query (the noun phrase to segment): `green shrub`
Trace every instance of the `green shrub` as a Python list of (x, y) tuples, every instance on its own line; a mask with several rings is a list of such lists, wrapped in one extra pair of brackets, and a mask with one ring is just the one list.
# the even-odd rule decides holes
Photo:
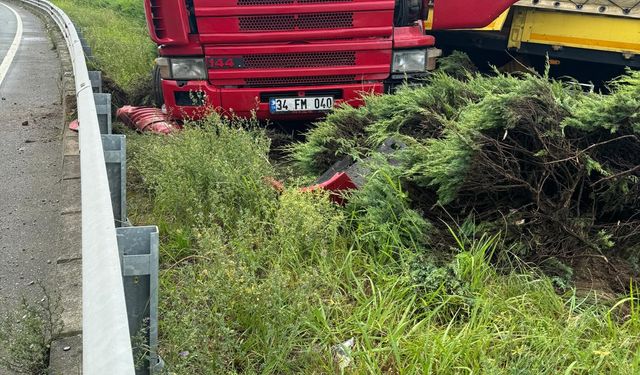
[(323, 173), (327, 170), (336, 162), (346, 157), (358, 158), (362, 155), (366, 142), (365, 127), (371, 123), (370, 115), (366, 107), (354, 108), (344, 104), (339, 111), (330, 112), (325, 121), (320, 122), (313, 130), (306, 135), (306, 141), (295, 144), (290, 147), (291, 158), (303, 173), (311, 175), (318, 175)]
[(611, 82), (611, 95), (605, 95), (591, 94), (582, 96), (572, 111), (572, 117), (567, 118), (563, 123), (563, 127), (570, 127), (590, 132), (600, 129), (604, 129), (612, 133), (616, 133), (626, 128), (637, 134), (640, 133), (640, 72), (629, 70), (627, 75), (621, 77)]
[(399, 168), (390, 166), (379, 154), (370, 164), (372, 170), (363, 186), (348, 197), (347, 210), (353, 238), (361, 249), (367, 249), (381, 259), (395, 259), (405, 250), (420, 251), (428, 241), (429, 223), (416, 212), (409, 207), (409, 199), (399, 178), (402, 172)]
[[(326, 165), (331, 156), (341, 156), (339, 152), (325, 153), (317, 144), (349, 144), (348, 151), (360, 160), (376, 154), (380, 144), (390, 138), (405, 144), (391, 156), (402, 172), (398, 177), (411, 199), (410, 207), (424, 214), (432, 222), (454, 224), (473, 214), (482, 217), (485, 226), (502, 227), (510, 248), (520, 245), (518, 250), (523, 256), (541, 258), (587, 251), (598, 252), (627, 249), (640, 239), (635, 229), (640, 223), (633, 213), (639, 208), (640, 184), (640, 143), (637, 136), (640, 81), (637, 73), (632, 72), (612, 83), (612, 94), (607, 96), (579, 91), (575, 85), (551, 80), (545, 76), (526, 74), (510, 75), (497, 72), (491, 76), (468, 74), (458, 79), (439, 73), (432, 74), (423, 87), (402, 87), (393, 95), (365, 97), (366, 109), (340, 108), (309, 133), (309, 141), (293, 146), (294, 156), (303, 151), (306, 166), (319, 159)], [(354, 146), (354, 139), (342, 139), (341, 126), (357, 122), (360, 135)]]
[(275, 200), (275, 192), (268, 184), (266, 178), (274, 175), (267, 158), (269, 143), (260, 130), (249, 125), (249, 130), (245, 130), (245, 124), (231, 124), (214, 115), (198, 126), (188, 126), (180, 134), (167, 137), (152, 137), (140, 151), (144, 156), (135, 160), (133, 165), (145, 180), (154, 197), (154, 209), (157, 214), (191, 227), (196, 227), (215, 223), (221, 226), (235, 228), (244, 216), (249, 215), (262, 216), (269, 209), (268, 204)]
[(401, 87), (395, 95), (364, 95), (365, 106), (357, 109), (345, 104), (338, 110), (332, 112), (308, 133), (305, 140), (290, 147), (291, 156), (296, 165), (305, 173), (315, 175), (325, 172), (331, 165), (345, 157), (357, 159), (367, 155), (369, 150), (377, 148), (390, 137), (405, 141), (411, 138), (405, 136), (439, 137), (447, 120), (456, 116), (460, 108), (478, 97), (471, 87), (463, 82), (443, 74), (436, 74), (421, 88)]
[(287, 260), (293, 268), (304, 264), (317, 263), (319, 259), (327, 256), (335, 247), (340, 237), (339, 231), (344, 226), (344, 216), (336, 206), (328, 202), (328, 198), (325, 194), (315, 193), (306, 193), (295, 190), (288, 190), (279, 197), (279, 204), (273, 218), (273, 235), (272, 246), (275, 246), (274, 252), (281, 251), (283, 256), (295, 256)]
[[(559, 132), (558, 124), (562, 117), (563, 111), (557, 105), (552, 94), (551, 84), (545, 80), (531, 77), (520, 80), (512, 79), (510, 84), (512, 89), (508, 92), (494, 92), (485, 96), (480, 100), (465, 107), (455, 122), (449, 122), (440, 138), (427, 137), (424, 141), (413, 146), (402, 152), (400, 156), (408, 167), (406, 177), (422, 186), (437, 190), (440, 204), (447, 204), (453, 201), (462, 185), (468, 181), (469, 169), (474, 166), (473, 160), (483, 146), (481, 139), (487, 135), (492, 138), (496, 134), (506, 136), (510, 130), (514, 130), (521, 125), (534, 123), (544, 131), (553, 131), (548, 129), (556, 127), (556, 133)], [(533, 148), (532, 154), (540, 150)], [(540, 145), (531, 145), (532, 148)]]
[(453, 51), (452, 53), (439, 59), (438, 60), (438, 71), (440, 72), (456, 78), (463, 79), (474, 73), (478, 73), (478, 69), (471, 60), (468, 55), (460, 51)]

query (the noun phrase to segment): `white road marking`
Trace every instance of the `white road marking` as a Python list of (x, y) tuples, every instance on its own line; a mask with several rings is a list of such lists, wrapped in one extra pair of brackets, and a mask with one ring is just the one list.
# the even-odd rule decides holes
[(5, 56), (5, 57), (0, 65), (0, 87), (3, 81), (6, 76), (21, 43), (23, 31), (23, 25), (22, 20), (19, 14), (12, 8), (4, 3), (0, 3), (3, 6), (7, 8), (15, 15), (17, 23), (16, 28), (16, 33), (14, 39)]

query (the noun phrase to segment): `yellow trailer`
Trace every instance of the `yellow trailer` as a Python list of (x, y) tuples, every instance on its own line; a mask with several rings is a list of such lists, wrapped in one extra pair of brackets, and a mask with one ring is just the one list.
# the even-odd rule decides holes
[[(439, 44), (456, 48), (466, 48), (473, 47), (485, 50), (502, 51), (507, 50), (523, 55), (549, 56), (557, 64), (563, 59), (568, 59), (622, 66), (640, 67), (640, 0), (572, 0), (568, 1), (532, 0), (522, 0), (516, 4), (483, 30), (442, 32), (437, 33)], [(428, 20), (425, 27), (431, 28)]]

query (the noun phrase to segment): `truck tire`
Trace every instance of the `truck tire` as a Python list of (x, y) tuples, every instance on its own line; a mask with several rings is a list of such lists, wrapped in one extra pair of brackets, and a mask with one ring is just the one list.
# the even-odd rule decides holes
[(156, 64), (153, 71), (153, 88), (152, 97), (155, 105), (160, 108), (164, 105), (164, 100), (161, 82), (160, 69)]
[(395, 12), (394, 17), (394, 26), (398, 27), (409, 26), (413, 25), (417, 21), (425, 18), (425, 11), (426, 9), (424, 0), (396, 0)]

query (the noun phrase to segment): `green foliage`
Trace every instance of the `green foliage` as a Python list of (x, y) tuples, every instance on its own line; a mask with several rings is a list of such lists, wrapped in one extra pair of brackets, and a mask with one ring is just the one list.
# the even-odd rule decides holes
[(412, 279), (419, 291), (432, 299), (440, 301), (442, 308), (438, 316), (444, 325), (453, 319), (467, 318), (473, 307), (479, 291), (482, 291), (488, 281), (497, 276), (489, 262), (497, 243), (497, 236), (491, 237), (484, 234), (479, 238), (467, 237), (462, 228), (458, 235), (449, 227), (449, 232), (457, 245), (454, 249), (455, 254), (452, 260), (446, 261), (437, 258), (444, 258), (443, 254), (434, 249), (418, 254), (411, 263), (410, 268)]
[(142, 156), (132, 161), (132, 166), (140, 173), (153, 197), (153, 211), (166, 225), (165, 229), (175, 228), (174, 241), (181, 241), (185, 234), (192, 237), (193, 229), (214, 224), (233, 230), (242, 225), (248, 216), (257, 222), (264, 218), (275, 200), (275, 191), (267, 184), (267, 178), (273, 176), (273, 170), (267, 159), (269, 144), (262, 131), (250, 123), (237, 121), (232, 124), (214, 115), (196, 126), (188, 126), (179, 136), (161, 137), (147, 137), (137, 152)]
[[(151, 78), (151, 71), (156, 53), (156, 47), (149, 37), (144, 14), (143, 2), (135, 0), (54, 0), (55, 4), (64, 10), (71, 18), (76, 26), (83, 30), (83, 34), (92, 49), (95, 59), (90, 62), (96, 69), (100, 70), (129, 95), (137, 95), (139, 90), (147, 85)], [(115, 87), (111, 90), (116, 102), (124, 99), (117, 97)]]
[(30, 304), (23, 296), (16, 310), (9, 312), (2, 322), (0, 328), (0, 342), (2, 346), (0, 353), (0, 366), (13, 373), (29, 375), (43, 375), (48, 374), (50, 344), (62, 331), (62, 322), (60, 317), (62, 310), (59, 297), (52, 295), (42, 286), (44, 298), (36, 304)]
[[(255, 267), (254, 263), (243, 260), (248, 249), (237, 249), (238, 254), (214, 247), (207, 241), (218, 241), (205, 237), (204, 247), (212, 251), (211, 258), (190, 266), (164, 272), (161, 286), (165, 292), (161, 305), (162, 356), (170, 363), (171, 370), (181, 373), (296, 373), (315, 353), (305, 353), (302, 322), (299, 317), (304, 314), (303, 308), (314, 294), (314, 285), (309, 285), (288, 269)], [(178, 354), (187, 350), (190, 354), (184, 358)]]
[(640, 72), (629, 70), (627, 75), (620, 77), (611, 83), (611, 95), (605, 95), (591, 94), (582, 96), (572, 111), (572, 115), (563, 122), (563, 127), (570, 127), (589, 132), (604, 129), (612, 133), (618, 132), (622, 129), (629, 129), (636, 134), (640, 132)]
[(292, 149), (293, 158), (306, 173), (322, 173), (332, 164), (346, 155), (358, 157), (365, 156), (389, 138), (399, 139), (409, 144), (408, 150), (400, 155), (410, 169), (406, 175), (422, 185), (434, 187), (439, 192), (441, 202), (449, 202), (454, 198), (458, 187), (464, 182), (465, 174), (471, 163), (477, 138), (483, 132), (498, 129), (504, 131), (526, 121), (544, 122), (548, 125), (562, 110), (563, 104), (554, 97), (554, 92), (565, 93), (557, 84), (542, 78), (530, 76), (523, 79), (507, 75), (486, 76), (470, 75), (464, 81), (442, 73), (436, 73), (421, 87), (402, 87), (393, 95), (374, 95), (365, 97), (366, 107), (356, 109), (346, 106), (334, 112), (310, 131), (305, 142), (294, 145)]
[(456, 78), (463, 79), (471, 74), (479, 72), (477, 68), (468, 55), (460, 51), (454, 51), (448, 55), (438, 59), (438, 71), (445, 74)]
[(145, 18), (143, 2), (135, 0), (73, 0), (76, 5), (78, 6), (100, 8), (109, 9), (113, 10), (124, 16), (144, 22)]
[(294, 190), (287, 190), (280, 196), (278, 208), (273, 216), (273, 240), (271, 245), (275, 246), (274, 251), (279, 251), (283, 249), (296, 249), (296, 251), (282, 253), (282, 256), (295, 256), (287, 260), (291, 267), (316, 261), (322, 257), (326, 257), (336, 244), (332, 242), (340, 240), (339, 232), (344, 222), (344, 217), (337, 207), (327, 202), (327, 197), (323, 194), (309, 194)]
[(456, 121), (448, 123), (441, 138), (426, 138), (423, 144), (418, 143), (404, 152), (400, 156), (409, 167), (405, 175), (419, 185), (432, 188), (437, 191), (440, 204), (448, 204), (455, 198), (460, 188), (467, 180), (467, 172), (472, 165), (473, 160), (482, 145), (479, 139), (486, 134), (498, 133), (507, 135), (509, 130), (513, 129), (524, 123), (535, 123), (543, 129), (551, 129), (561, 116), (563, 110), (558, 107), (552, 94), (551, 85), (548, 81), (533, 77), (528, 77), (522, 80), (510, 79), (510, 90), (505, 92), (499, 87), (488, 93), (480, 100), (465, 107)]
[[(587, 250), (599, 252), (626, 248), (640, 238), (636, 235), (640, 222), (633, 214), (640, 206), (640, 156), (640, 143), (637, 138), (640, 78), (637, 72), (630, 72), (612, 83), (612, 94), (607, 96), (579, 91), (576, 85), (551, 80), (545, 76), (526, 74), (513, 75), (496, 72), (490, 76), (469, 73), (457, 79), (440, 72), (432, 75), (422, 87), (402, 87), (393, 95), (376, 95), (365, 97), (366, 109), (339, 109), (309, 133), (309, 140), (342, 144), (356, 142), (351, 148), (360, 160), (374, 155), (383, 142), (391, 138), (405, 144), (392, 155), (402, 173), (397, 178), (411, 195), (410, 207), (424, 214), (433, 222), (443, 221), (451, 225), (474, 213), (483, 217), (485, 224), (502, 228), (510, 246), (526, 257), (566, 254)], [(304, 150), (305, 165), (328, 158), (312, 143), (304, 142), (293, 147), (294, 152)], [(342, 141), (340, 128), (357, 117), (361, 136)]]
[[(349, 365), (341, 371), (348, 374), (379, 373), (600, 373), (633, 374), (640, 371), (636, 340), (640, 332), (636, 287), (612, 308), (592, 296), (579, 298), (567, 282), (571, 267), (558, 268), (556, 280), (526, 268), (495, 269), (490, 263), (510, 253), (526, 254), (532, 243), (544, 249), (570, 237), (579, 244), (594, 218), (574, 213), (585, 206), (558, 209), (539, 206), (530, 211), (531, 193), (509, 189), (513, 182), (486, 169), (495, 144), (507, 144), (505, 155), (515, 149), (527, 161), (519, 164), (505, 158), (509, 171), (563, 170), (569, 176), (587, 172), (599, 179), (614, 172), (616, 160), (585, 149), (592, 135), (561, 124), (584, 94), (542, 77), (501, 75), (490, 77), (469, 75), (460, 80), (437, 73), (431, 79), (434, 85), (417, 88), (402, 87), (396, 96), (368, 96), (366, 108), (341, 107), (309, 133), (307, 142), (293, 146), (293, 158), (306, 174), (316, 174), (342, 157), (370, 158), (365, 166), (370, 172), (362, 189), (348, 194), (345, 208), (331, 204), (326, 194), (302, 192), (291, 186), (277, 193), (267, 181), (278, 172), (268, 161), (269, 144), (264, 132), (236, 119), (225, 121), (215, 116), (165, 138), (131, 136), (133, 178), (134, 222), (161, 223), (162, 240), (160, 318), (161, 354), (175, 374), (323, 374), (340, 372), (334, 348), (353, 337)], [(607, 247), (615, 241), (609, 226), (588, 232), (589, 244)], [(389, 137), (406, 144), (392, 155), (379, 155), (376, 148)], [(618, 207), (633, 207), (631, 178), (626, 185), (616, 181), (616, 189), (625, 194)], [(539, 196), (554, 204), (580, 194), (558, 194), (546, 185)], [(550, 140), (577, 146), (568, 157), (557, 153), (564, 148), (540, 146)], [(502, 190), (479, 189), (488, 181)], [(533, 173), (527, 184), (545, 176)], [(565, 287), (565, 294), (557, 295), (556, 286)], [(557, 216), (534, 216), (543, 211)], [(465, 222), (452, 231), (455, 221)], [(488, 196), (502, 199), (481, 201)]]
[(401, 87), (395, 95), (380, 96), (376, 95), (364, 96), (365, 107), (356, 108), (346, 105), (331, 113), (308, 133), (305, 141), (293, 145), (290, 149), (292, 159), (304, 173), (316, 175), (324, 172), (334, 163), (348, 156), (357, 159), (367, 154), (367, 150), (377, 147), (390, 137), (406, 140), (410, 138), (404, 136), (438, 136), (447, 120), (458, 115), (459, 109), (470, 101), (476, 100), (478, 96), (470, 86), (445, 74), (435, 74), (422, 88)]
[[(193, 254), (177, 260), (162, 252), (160, 315), (161, 354), (175, 374), (261, 373), (266, 374), (313, 374), (338, 372), (332, 348), (353, 336), (352, 361), (344, 373), (457, 373), (462, 367), (476, 373), (533, 372), (550, 375), (560, 372), (635, 373), (640, 363), (632, 338), (638, 336), (638, 314), (624, 321), (615, 320), (615, 311), (579, 299), (571, 292), (559, 297), (550, 280), (530, 272), (499, 274), (487, 263), (498, 246), (497, 238), (475, 234), (483, 224), (467, 223), (451, 234), (454, 258), (442, 258), (442, 251), (423, 236), (433, 229), (409, 207), (408, 197), (398, 181), (399, 171), (379, 160), (378, 170), (361, 191), (353, 195), (346, 210), (335, 206), (324, 195), (286, 190), (278, 197), (261, 189), (245, 192), (236, 171), (257, 182), (265, 175), (254, 171), (252, 165), (268, 171), (269, 165), (261, 165), (269, 148), (261, 132), (210, 119), (208, 125), (160, 139), (136, 135), (130, 145), (135, 148), (133, 164), (143, 172), (152, 203), (150, 223), (172, 211), (182, 233), (191, 233)], [(201, 211), (210, 200), (221, 204), (220, 210), (231, 218), (202, 219), (202, 215), (174, 215), (185, 209), (163, 209), (165, 193), (190, 202)], [(182, 237), (175, 231), (164, 231), (163, 248)], [(223, 181), (213, 194), (203, 187), (203, 181)], [(200, 173), (187, 163), (198, 163)], [(229, 211), (232, 204), (242, 216)], [(635, 296), (621, 302), (637, 301)], [(162, 167), (152, 162), (165, 161)]]
[[(320, 299), (327, 283), (322, 274), (328, 271), (317, 265), (328, 266), (324, 260), (338, 255), (329, 253), (338, 237), (336, 226), (342, 221), (325, 198), (291, 191), (284, 193), (280, 205), (271, 212), (275, 220), (263, 224), (255, 223), (245, 231), (240, 228), (235, 232), (213, 227), (202, 231), (198, 244), (201, 259), (189, 266), (170, 269), (162, 272), (162, 287), (166, 294), (161, 302), (162, 320), (163, 357), (171, 364), (171, 370), (183, 373), (298, 373), (304, 369), (326, 362), (325, 355), (310, 344), (305, 319), (313, 305)], [(177, 354), (184, 351), (191, 353), (186, 358)]]
[(235, 226), (242, 215), (242, 209), (250, 209), (252, 214), (261, 211), (260, 205), (267, 196), (274, 196), (263, 179), (273, 174), (267, 159), (269, 144), (257, 128), (245, 131), (244, 125), (231, 125), (216, 116), (212, 116), (198, 127), (189, 126), (179, 136), (150, 138), (140, 152), (145, 155), (134, 164), (155, 196), (154, 208), (159, 214), (172, 216), (179, 221), (201, 225), (214, 222), (224, 226)]
[[(344, 242), (338, 232), (344, 218), (325, 196), (286, 190), (279, 198), (265, 180), (272, 170), (267, 160), (269, 144), (262, 131), (241, 122), (223, 122), (216, 116), (171, 137), (159, 138), (140, 137), (131, 143), (135, 150), (132, 164), (141, 175), (153, 202), (151, 216), (171, 222), (164, 232), (170, 237), (163, 242), (161, 282), (161, 316), (162, 354), (173, 370), (186, 373), (295, 373), (325, 356), (306, 346), (304, 320), (300, 319), (319, 298), (327, 283), (321, 274), (336, 267), (318, 268), (318, 262), (334, 255), (336, 244)], [(190, 238), (183, 245), (190, 248), (190, 253), (178, 252), (173, 248), (187, 233)]]
[(439, 138), (447, 121), (457, 117), (460, 109), (469, 103), (477, 100), (478, 96), (474, 88), (446, 74), (436, 73), (427, 81), (423, 87), (401, 87), (396, 94), (388, 96), (370, 96), (365, 99), (368, 110), (372, 113), (371, 117), (375, 119), (366, 130), (376, 145), (380, 144), (390, 137), (398, 137), (406, 141), (408, 137), (417, 138)]
[(362, 249), (367, 249), (377, 256), (389, 259), (397, 258), (398, 254), (407, 249), (418, 250), (423, 248), (428, 241), (429, 223), (416, 212), (409, 207), (409, 199), (399, 179), (401, 172), (398, 168), (392, 167), (379, 155), (379, 156), (370, 166), (374, 172), (369, 175), (364, 186), (348, 197), (347, 211), (354, 238)]
[(417, 144), (403, 152), (400, 157), (410, 168), (406, 170), (405, 174), (422, 186), (434, 188), (437, 192), (440, 203), (449, 203), (454, 199), (460, 186), (465, 180), (465, 176), (473, 156), (473, 146), (470, 139), (465, 139), (463, 134), (451, 131), (445, 140), (429, 140), (424, 144)]
[(294, 144), (290, 149), (291, 157), (302, 172), (311, 175), (317, 175), (324, 172), (336, 162), (346, 157), (358, 158), (362, 153), (366, 143), (365, 126), (371, 123), (370, 115), (366, 107), (356, 108), (344, 104), (339, 111), (330, 112), (326, 120), (318, 124), (307, 136), (305, 142)]

